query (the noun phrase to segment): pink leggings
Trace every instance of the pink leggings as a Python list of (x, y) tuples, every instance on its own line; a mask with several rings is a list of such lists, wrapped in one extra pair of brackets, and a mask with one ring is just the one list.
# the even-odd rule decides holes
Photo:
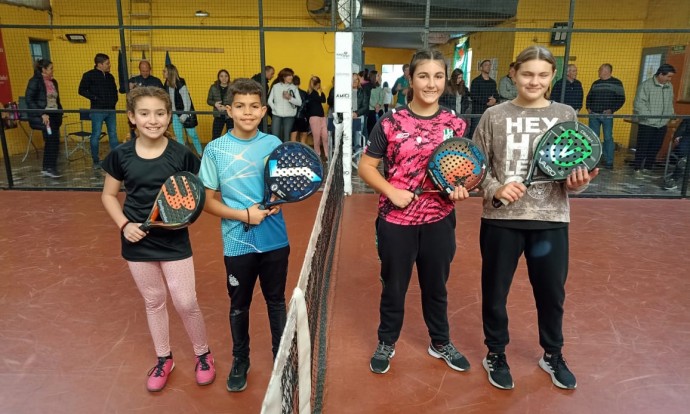
[(322, 143), (326, 157), (329, 157), (328, 142), (327, 121), (328, 120), (324, 117), (313, 116), (309, 118), (309, 122), (312, 133), (314, 145), (314, 149), (317, 154), (321, 156), (321, 152), (320, 148)]
[(195, 275), (193, 257), (176, 261), (146, 262), (134, 262), (128, 261), (129, 268), (140, 292), (144, 299), (148, 323), (157, 356), (162, 357), (170, 354), (169, 330), (169, 322), (166, 304), (167, 299), (166, 282), (174, 305), (183, 322), (194, 349), (195, 355), (202, 355), (208, 351), (208, 346), (205, 323), (197, 301), (195, 287)]

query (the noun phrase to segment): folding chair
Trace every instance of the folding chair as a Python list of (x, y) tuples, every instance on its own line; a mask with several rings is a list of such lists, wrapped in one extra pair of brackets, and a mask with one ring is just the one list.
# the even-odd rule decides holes
[[(24, 162), (28, 156), (32, 146), (38, 159), (38, 149), (33, 141), (33, 133), (38, 130), (32, 129), (29, 123), (29, 115), (25, 111), (28, 107), (26, 101), (26, 97), (20, 96), (17, 103), (17, 107), (19, 114), (18, 124), (24, 133), (27, 137), (27, 145), (24, 156), (21, 161)], [(26, 123), (26, 126), (23, 124)]]
[[(73, 161), (84, 157), (88, 154), (90, 154), (90, 143), (91, 131), (86, 129), (85, 128), (85, 123), (90, 122), (90, 111), (85, 109), (80, 109), (79, 114), (79, 122), (66, 123), (63, 125), (64, 129), (65, 155), (68, 161)], [(71, 150), (69, 147), (70, 141), (74, 141), (75, 145)], [(107, 133), (102, 131), (99, 139), (100, 141)], [(82, 154), (78, 157), (74, 157), (74, 155), (79, 150)], [(73, 132), (69, 130), (73, 128)], [(79, 129), (74, 129), (78, 126)]]

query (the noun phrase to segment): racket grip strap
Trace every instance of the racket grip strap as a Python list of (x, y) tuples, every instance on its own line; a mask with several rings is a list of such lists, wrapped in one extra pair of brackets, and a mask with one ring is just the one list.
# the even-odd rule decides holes
[(128, 219), (121, 227), (120, 225), (120, 232), (123, 233), (126, 226), (131, 223)]

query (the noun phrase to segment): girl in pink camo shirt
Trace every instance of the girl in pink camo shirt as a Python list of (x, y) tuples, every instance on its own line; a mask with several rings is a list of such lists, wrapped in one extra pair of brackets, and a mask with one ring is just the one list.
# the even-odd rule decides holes
[[(429, 191), (418, 196), (411, 190), (418, 188), (431, 188), (432, 184), (425, 176), (426, 165), (433, 150), (447, 138), (463, 135), (467, 125), (450, 110), (439, 106), (439, 98), (443, 94), (447, 75), (447, 68), (443, 55), (438, 51), (426, 49), (416, 52), (410, 64), (412, 99), (408, 105), (385, 114), (374, 127), (369, 136), (369, 143), (359, 165), (359, 176), (380, 194), (376, 230), (381, 268), (382, 291), (380, 305), (380, 324), (378, 330), (378, 344), (370, 363), (370, 369), (375, 373), (382, 374), (388, 372), (403, 323), (404, 303), (413, 268), (416, 263), (422, 296), (422, 311), (431, 338), (428, 353), (433, 357), (444, 360), (452, 370), (463, 371), (469, 369), (469, 362), (451, 343), (448, 323), (446, 283), (449, 277), (450, 265), (455, 253), (455, 217), (454, 202), (469, 198), (466, 188), (458, 187), (449, 196)], [(385, 176), (379, 174), (378, 165), (383, 159)]]

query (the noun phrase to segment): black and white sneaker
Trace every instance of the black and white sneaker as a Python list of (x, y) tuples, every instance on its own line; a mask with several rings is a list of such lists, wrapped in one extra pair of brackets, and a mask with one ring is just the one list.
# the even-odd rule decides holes
[(553, 384), (560, 388), (570, 390), (575, 389), (577, 385), (575, 376), (569, 369), (565, 360), (561, 353), (549, 355), (544, 354), (539, 362), (539, 366), (551, 376)]
[(514, 384), (506, 358), (505, 353), (489, 353), (482, 361), (483, 366), (487, 372), (489, 382), (494, 386), (500, 389), (508, 390), (514, 388)]
[(379, 341), (378, 345), (370, 362), (370, 368), (372, 372), (379, 374), (385, 374), (390, 368), (390, 360), (395, 354), (395, 344), (390, 345)]
[(458, 371), (467, 371), (470, 367), (470, 363), (455, 347), (450, 341), (446, 345), (438, 345), (430, 344), (428, 351), (429, 355), (439, 359), (443, 359), (451, 369)]

